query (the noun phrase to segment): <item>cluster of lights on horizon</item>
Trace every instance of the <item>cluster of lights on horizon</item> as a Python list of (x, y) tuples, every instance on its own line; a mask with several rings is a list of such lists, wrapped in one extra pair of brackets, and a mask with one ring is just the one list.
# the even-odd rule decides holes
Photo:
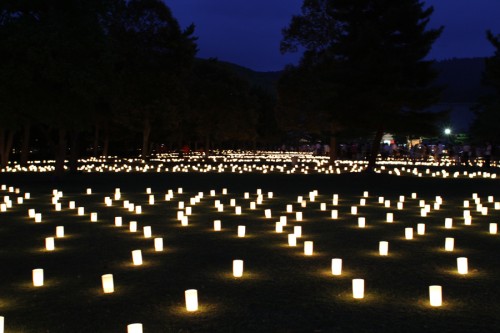
[[(102, 158), (92, 158), (79, 160), (78, 171), (88, 173), (101, 173), (105, 172), (124, 173), (134, 172), (179, 173), (234, 173), (238, 174), (249, 173), (312, 174), (334, 174), (357, 173), (364, 171), (368, 163), (364, 160), (336, 160), (332, 165), (329, 158), (325, 156), (316, 156), (310, 153), (282, 152), (257, 152), (224, 151), (206, 158), (203, 154), (194, 153), (180, 158), (177, 153), (156, 155), (147, 162), (139, 158), (125, 158), (111, 157), (106, 159)], [(378, 160), (374, 173), (401, 176), (447, 178), (497, 178), (496, 171), (500, 166), (493, 160), (490, 169), (482, 171), (465, 170), (460, 171), (454, 170), (455, 162), (444, 157), (441, 161), (415, 161), (396, 159)], [(32, 172), (53, 172), (55, 168), (55, 161), (49, 160), (31, 161), (27, 167), (23, 167), (18, 164), (12, 163), (0, 171), (13, 173)], [(478, 159), (476, 167), (482, 167), (483, 161)]]

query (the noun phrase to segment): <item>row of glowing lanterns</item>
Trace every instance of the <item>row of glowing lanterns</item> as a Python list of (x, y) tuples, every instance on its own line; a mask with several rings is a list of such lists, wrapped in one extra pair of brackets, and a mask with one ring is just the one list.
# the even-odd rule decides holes
[[(197, 290), (187, 290), (186, 295), (186, 310), (191, 311), (196, 311), (198, 307)], [(442, 305), (441, 286), (430, 286), (430, 306), (438, 306)], [(364, 298), (364, 279), (353, 279), (353, 298)], [(112, 274), (104, 274), (102, 278), (103, 293), (112, 293), (114, 289), (114, 283)], [(33, 270), (33, 286), (43, 286), (43, 269), (38, 268)], [(296, 239), (302, 235), (301, 226), (294, 226), (294, 233), (288, 235), (289, 246), (296, 246)], [(468, 274), (467, 258), (461, 256), (457, 261), (457, 270), (459, 274)], [(332, 275), (340, 275), (342, 270), (342, 259), (335, 257), (332, 261)], [(233, 275), (240, 278), (243, 274), (243, 260), (234, 260), (233, 265)], [(133, 250), (132, 255), (134, 265), (142, 265), (142, 255), (141, 250)], [(379, 255), (384, 256), (388, 255), (388, 241), (380, 241), (379, 246)], [(313, 241), (304, 241), (304, 255), (313, 255)], [(57, 211), (61, 209), (58, 198), (62, 197), (62, 192), (54, 191), (53, 203)], [(280, 222), (276, 222), (276, 232), (282, 232), (286, 221), (286, 216), (280, 216)], [(46, 249), (50, 251), (55, 249), (54, 237), (46, 237)], [(445, 245), (445, 251), (453, 251), (454, 243), (454, 238), (446, 238)], [(163, 238), (155, 238), (155, 251), (163, 251)], [(485, 207), (480, 207), (480, 200), (476, 193), (472, 195), (480, 212), (486, 216)], [(29, 209), (29, 216), (35, 218), (35, 222), (41, 222), (41, 214)], [(56, 226), (56, 237), (64, 237), (64, 226)], [(405, 228), (405, 239), (413, 239), (413, 228)], [(239, 225), (238, 230), (238, 237), (245, 237), (245, 226)], [(147, 226), (143, 228), (145, 238), (151, 237), (151, 227)], [(418, 224), (417, 229), (419, 235), (425, 234), (425, 224)], [(470, 224), (470, 211), (464, 210), (465, 224)], [(221, 220), (214, 220), (214, 230), (221, 231)], [(497, 230), (497, 223), (490, 223), (490, 233), (495, 234)], [(445, 218), (445, 228), (452, 228), (452, 218)], [(390, 207), (390, 202), (379, 196), (379, 203), (384, 203), (384, 207)], [(137, 231), (137, 222), (130, 221), (130, 231)], [(365, 218), (360, 217), (357, 224), (361, 228), (365, 226)], [(312, 191), (309, 196), (310, 201), (314, 201), (318, 191)], [(393, 213), (387, 213), (387, 223), (393, 223)], [(121, 217), (115, 217), (115, 225), (122, 226), (122, 221)], [(189, 207), (184, 207), (184, 202), (179, 202), (178, 207), (181, 209), (185, 208), (189, 216)], [(338, 205), (338, 195), (333, 195), (332, 201), (333, 205)], [(302, 221), (302, 212), (296, 212), (296, 221)], [(398, 203), (398, 209), (402, 209), (402, 204), (405, 200), (403, 195)], [(436, 197), (436, 210), (442, 202), (441, 197)], [(271, 218), (271, 210), (265, 209), (265, 218)], [(97, 221), (97, 213), (91, 213), (91, 222)], [(170, 190), (164, 199), (169, 200), (174, 196)], [(357, 206), (352, 206), (350, 214), (357, 214)], [(120, 193), (118, 188), (115, 194), (115, 200), (120, 200)], [(258, 203), (262, 204), (262, 193), (259, 189)], [(305, 208), (305, 200), (299, 196), (298, 201)], [(149, 195), (149, 204), (154, 204), (154, 196)], [(105, 202), (107, 206), (111, 205), (110, 197), (106, 197)], [(339, 214), (335, 209), (332, 213), (332, 218), (336, 218)], [(293, 212), (292, 205), (287, 205), (287, 212)], [(366, 205), (366, 198), (359, 201), (361, 206)], [(425, 212), (429, 208), (421, 200), (419, 206), (425, 206)], [(221, 203), (216, 201), (215, 205), (220, 212)], [(326, 204), (321, 202), (321, 210), (326, 210)], [(464, 207), (469, 207), (470, 203), (467, 199), (464, 203)], [(70, 208), (75, 209), (75, 203), (70, 201)], [(230, 205), (235, 207), (235, 199), (231, 199)], [(79, 215), (83, 215), (83, 207), (79, 207)], [(139, 214), (142, 212), (136, 209), (128, 209)], [(5, 205), (9, 203), (10, 199), (4, 197)], [(268, 192), (268, 198), (272, 198), (274, 193)], [(487, 202), (494, 202), (491, 195)], [(364, 192), (364, 198), (368, 197), (368, 192)], [(29, 199), (29, 193), (25, 193), (25, 198)], [(249, 198), (249, 194), (245, 192), (245, 199)], [(416, 193), (412, 193), (412, 198), (416, 199)], [(88, 189), (86, 194), (91, 194), (92, 190)], [(126, 209), (131, 204), (123, 204)], [(211, 191), (211, 196), (215, 195), (215, 191)], [(227, 188), (222, 192), (227, 195)], [(497, 202), (494, 209), (499, 209)], [(10, 193), (16, 190), (9, 188)], [(151, 189), (147, 189), (147, 193), (151, 193)], [(178, 189), (178, 193), (182, 193), (182, 189)], [(197, 200), (195, 196), (195, 201), (190, 203), (195, 204)], [(22, 199), (17, 201), (22, 204)], [(237, 214), (242, 212), (237, 210)]]
[[(367, 161), (336, 160), (332, 166), (327, 157), (303, 153), (263, 152), (258, 153), (234, 152), (223, 152), (225, 156), (211, 157), (210, 163), (203, 163), (198, 155), (189, 156), (179, 159), (169, 155), (152, 158), (150, 165), (139, 159), (125, 159), (113, 157), (109, 160), (103, 159), (81, 159), (79, 170), (85, 172), (203, 172), (201, 173), (212, 172), (250, 173), (254, 172), (263, 173), (274, 172), (290, 174), (299, 173), (307, 174), (312, 172), (316, 173), (335, 174), (363, 171), (367, 164)], [(496, 179), (496, 173), (477, 171), (470, 172), (466, 171), (460, 172), (455, 170), (452, 175), (445, 167), (455, 166), (453, 162), (448, 160), (441, 162), (406, 161), (389, 159), (390, 160), (379, 160), (375, 169), (375, 173), (385, 173), (399, 176), (403, 174), (420, 177), (426, 176), (447, 178), (452, 177), (474, 178), (479, 177)], [(54, 168), (54, 161), (33, 161), (28, 168), (14, 163), (1, 170), (5, 172), (52, 172)], [(432, 172), (429, 168), (422, 170), (418, 167), (444, 167), (440, 170)], [(289, 165), (293, 158), (300, 158), (300, 163)], [(498, 168), (497, 164), (493, 160), (491, 167)], [(173, 163), (173, 166), (165, 166), (164, 163)], [(220, 164), (213, 165), (216, 161)]]

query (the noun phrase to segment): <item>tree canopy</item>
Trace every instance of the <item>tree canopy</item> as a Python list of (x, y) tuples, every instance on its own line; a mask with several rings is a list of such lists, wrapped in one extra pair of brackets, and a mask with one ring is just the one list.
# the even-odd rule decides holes
[[(331, 133), (334, 137), (340, 130), (356, 129), (368, 133), (375, 133), (373, 152), (377, 150), (384, 131), (398, 130), (403, 119), (408, 118), (408, 111), (417, 112), (437, 101), (440, 89), (431, 85), (437, 75), (431, 67), (432, 62), (424, 59), (443, 29), (426, 29), (433, 10), (432, 6), (425, 9), (423, 2), (416, 0), (360, 0), (356, 1), (342, 0), (304, 0), (302, 14), (293, 17), (288, 27), (283, 30), (282, 52), (304, 51), (298, 68), (290, 67), (287, 75), (299, 75), (295, 89), (306, 89), (302, 92), (315, 102), (302, 106), (310, 109), (307, 114), (315, 114), (317, 119), (328, 121)], [(290, 90), (290, 83), (283, 79), (279, 89), (279, 99), (280, 107), (285, 106)], [(304, 77), (313, 84), (301, 85), (300, 77)]]

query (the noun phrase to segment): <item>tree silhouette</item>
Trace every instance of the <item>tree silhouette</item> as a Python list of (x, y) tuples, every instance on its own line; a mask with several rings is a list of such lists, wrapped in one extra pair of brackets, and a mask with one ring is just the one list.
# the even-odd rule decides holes
[(436, 102), (439, 95), (440, 89), (430, 86), (436, 75), (431, 66), (433, 62), (424, 60), (434, 42), (439, 36), (443, 28), (426, 30), (433, 8), (424, 8), (423, 2), (415, 0), (362, 0), (358, 1), (340, 0), (305, 0), (302, 7), (302, 14), (293, 17), (289, 26), (283, 30), (282, 52), (295, 52), (303, 48), (304, 52), (299, 67), (306, 73), (312, 73), (312, 80), (322, 87), (315, 91), (320, 94), (318, 111), (320, 118), (329, 121), (333, 129), (344, 129), (355, 128), (374, 133), (372, 152), (368, 168), (370, 171), (374, 166), (383, 132), (396, 130), (408, 111), (416, 112)]

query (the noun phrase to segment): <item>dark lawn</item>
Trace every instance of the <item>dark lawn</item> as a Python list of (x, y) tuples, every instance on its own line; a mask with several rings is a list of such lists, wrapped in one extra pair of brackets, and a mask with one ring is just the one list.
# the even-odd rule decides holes
[[(21, 205), (15, 203), (16, 194), (1, 191), (0, 195), (10, 195), (15, 207), (0, 215), (0, 315), (5, 316), (6, 332), (125, 332), (128, 323), (142, 322), (146, 332), (500, 332), (500, 255), (500, 235), (489, 235), (489, 222), (499, 222), (500, 210), (494, 211), (492, 203), (486, 203), (488, 194), (500, 201), (499, 180), (469, 179), (440, 179), (351, 174), (342, 175), (170, 174), (142, 174), (84, 174), (67, 176), (63, 181), (53, 182), (50, 175), (22, 174), (0, 174), (0, 183), (31, 193), (32, 198)], [(472, 192), (478, 192), (484, 204), (490, 208), (489, 216), (482, 216), (472, 208), (473, 221), (471, 227), (463, 224), (463, 199), (471, 199)], [(202, 190), (205, 197), (194, 207), (187, 227), (181, 227), (176, 218), (178, 201), (187, 202)], [(122, 200), (109, 207), (104, 206), (104, 196), (112, 196), (116, 187), (121, 188), (122, 198), (143, 206), (143, 214), (137, 215), (122, 209)], [(428, 203), (433, 203), (437, 194), (445, 200), (439, 211), (432, 211), (427, 218), (419, 216), (418, 200), (409, 199), (413, 191)], [(434, 309), (428, 305), (428, 285), (443, 285), (444, 307)], [(184, 289), (198, 289), (200, 310), (195, 313), (185, 312)], [(44, 237), (54, 236), (57, 225), (64, 225), (67, 237), (55, 240), (56, 250), (50, 253), (44, 249)], [(152, 226), (153, 237), (164, 237), (165, 252), (154, 252), (152, 239), (142, 237), (142, 226)], [(365, 278), (365, 299), (352, 299), (351, 282), (353, 278)], [(114, 294), (103, 294), (101, 286), (101, 274), (114, 274), (115, 290)], [(287, 246), (287, 233), (293, 233), (293, 225), (302, 225), (303, 235), (295, 248)], [(39, 267), (45, 270), (45, 286), (36, 288), (31, 284), (31, 270)], [(53, 188), (63, 191), (63, 211), (57, 213), (50, 202)], [(456, 273), (456, 258), (460, 256), (468, 257), (470, 274), (463, 276)], [(232, 259), (244, 259), (245, 271), (243, 278), (232, 278)], [(331, 276), (330, 263), (334, 257), (343, 258), (344, 270), (341, 276)], [(304, 209), (296, 202), (298, 194), (308, 200), (308, 192), (317, 189), (320, 195)], [(357, 205), (365, 189), (371, 193), (366, 207), (358, 207), (358, 215), (350, 215), (350, 206)], [(264, 204), (251, 211), (249, 206), (259, 188), (264, 192)], [(142, 266), (132, 266), (131, 250), (142, 249), (144, 262)], [(286, 205), (291, 203), (305, 215), (302, 222), (295, 221), (295, 214), (286, 214)], [(280, 215), (289, 216), (283, 235), (273, 232)], [(389, 241), (389, 257), (378, 256), (378, 242), (382, 240)], [(34, 208), (43, 214), (43, 222), (38, 224), (28, 217), (28, 208)], [(77, 216), (76, 211), (67, 209), (69, 200), (75, 200), (77, 206), (85, 206), (85, 216)], [(455, 252), (444, 252), (444, 237), (455, 237)], [(303, 255), (304, 240), (314, 240), (314, 256)], [(170, 202), (163, 201), (168, 188), (176, 192), (179, 186), (185, 189)], [(237, 217), (229, 204), (230, 197), (243, 207), (243, 215)], [(404, 227), (415, 227), (415, 240), (404, 240)], [(154, 206), (147, 205), (146, 187), (152, 188), (156, 201)], [(246, 225), (248, 235), (241, 239), (236, 236), (237, 225)], [(416, 223), (426, 223), (426, 236), (416, 236)], [(389, 209), (377, 203), (379, 194), (392, 201)], [(405, 210), (396, 210), (399, 195), (406, 195)], [(222, 220), (222, 232), (214, 232), (211, 225), (216, 218)], [(139, 232), (128, 232), (128, 221), (138, 221)], [(454, 228), (450, 230), (443, 227), (446, 216), (454, 218)], [(224, 212), (217, 212), (213, 206), (217, 198), (225, 204)], [(357, 228), (358, 216), (366, 216), (367, 228)], [(120, 228), (113, 225), (115, 216), (123, 216), (124, 226)], [(385, 222), (386, 212), (394, 212), (395, 222), (391, 224)], [(340, 194), (338, 207), (332, 206), (331, 198), (334, 193)], [(339, 209), (339, 220), (330, 219), (330, 209)], [(98, 223), (90, 223), (90, 212), (98, 212)], [(273, 217), (265, 220), (263, 211), (272, 208)], [(327, 211), (320, 211), (320, 202), (327, 202)], [(244, 192), (251, 192), (251, 200), (243, 199)], [(267, 199), (267, 191), (274, 191), (274, 199)], [(84, 193), (88, 186), (95, 192), (89, 196)], [(211, 189), (217, 190), (217, 197), (208, 196)], [(228, 196), (220, 194), (224, 187), (228, 188)]]

